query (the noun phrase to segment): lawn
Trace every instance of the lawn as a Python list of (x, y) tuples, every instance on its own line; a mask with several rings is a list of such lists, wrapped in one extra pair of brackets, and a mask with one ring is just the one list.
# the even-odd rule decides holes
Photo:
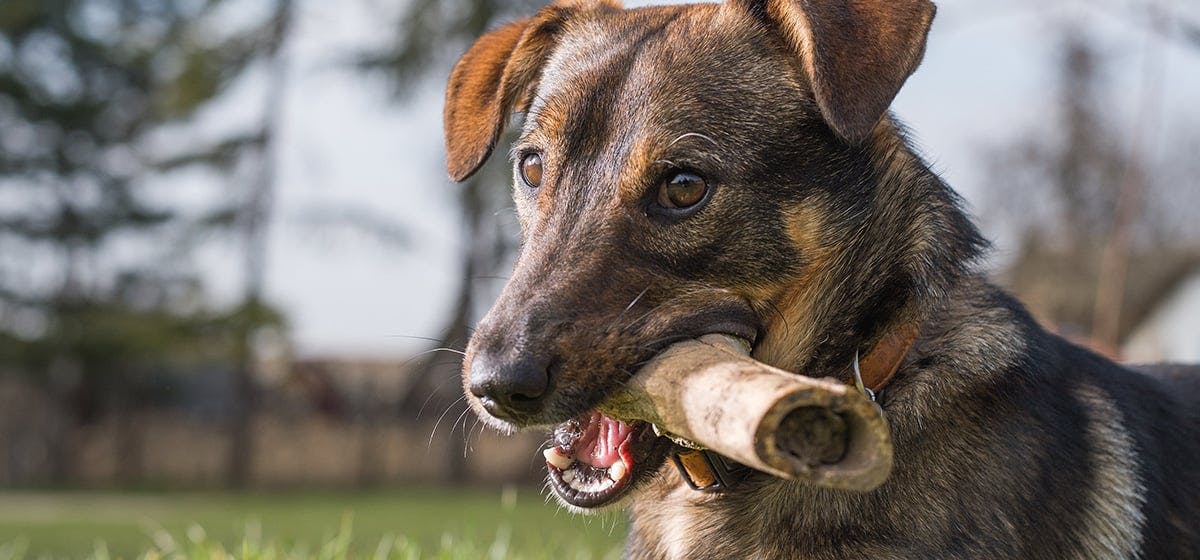
[(625, 532), (625, 521), (618, 516), (580, 517), (559, 509), (533, 489), (455, 491), (423, 489), (351, 494), (329, 493), (259, 493), (245, 494), (157, 493), (0, 493), (0, 560), (35, 560), (43, 558), (188, 558), (319, 558), (544, 558), (557, 560), (617, 558)]

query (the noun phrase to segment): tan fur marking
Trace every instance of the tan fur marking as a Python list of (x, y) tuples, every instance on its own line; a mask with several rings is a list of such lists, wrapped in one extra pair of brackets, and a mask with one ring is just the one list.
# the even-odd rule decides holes
[(1142, 527), (1146, 521), (1143, 510), (1145, 490), (1139, 476), (1133, 439), (1125, 428), (1123, 416), (1110, 397), (1096, 386), (1084, 385), (1074, 391), (1076, 397), (1086, 407), (1089, 420), (1085, 437), (1090, 449), (1095, 479), (1086, 489), (1091, 506), (1085, 514), (1085, 521), (1078, 537), (1081, 549), (1078, 558), (1091, 560), (1110, 559), (1132, 559), (1140, 557)]
[(650, 135), (642, 134), (635, 139), (628, 159), (621, 170), (618, 183), (619, 195), (622, 199), (635, 199), (641, 195), (643, 186), (641, 179), (646, 175), (655, 162), (655, 155), (660, 146), (657, 139)]
[(824, 292), (824, 272), (829, 269), (833, 258), (832, 250), (823, 244), (823, 234), (826, 230), (825, 212), (815, 204), (790, 209), (786, 216), (788, 234), (794, 245), (804, 257), (805, 266), (799, 275), (780, 286), (775, 286), (753, 295), (752, 300), (765, 302), (769, 312), (763, 314), (771, 322), (765, 326), (766, 337), (759, 343), (755, 357), (765, 363), (792, 371), (796, 369), (809, 353), (818, 335), (803, 319), (813, 315), (812, 309)]

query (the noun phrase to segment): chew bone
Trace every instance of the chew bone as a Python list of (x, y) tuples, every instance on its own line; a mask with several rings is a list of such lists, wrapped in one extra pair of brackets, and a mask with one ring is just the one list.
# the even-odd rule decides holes
[(751, 359), (743, 342), (725, 335), (711, 335), (673, 345), (638, 371), (627, 384), (600, 407), (612, 418), (646, 420), (671, 435), (712, 450), (755, 469), (787, 479), (803, 480), (825, 487), (866, 491), (882, 485), (892, 469), (893, 451), (888, 425), (874, 404), (851, 386), (829, 379), (815, 379), (793, 374)]

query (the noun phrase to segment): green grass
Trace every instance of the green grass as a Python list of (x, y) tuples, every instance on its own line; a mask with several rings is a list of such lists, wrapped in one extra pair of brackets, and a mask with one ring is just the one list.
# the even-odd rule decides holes
[(358, 494), (312, 493), (295, 494), (67, 493), (0, 493), (0, 560), (29, 560), (71, 558), (118, 559), (157, 558), (185, 560), (243, 558), (248, 560), (295, 559), (338, 560), (348, 558), (416, 559), (503, 558), (568, 560), (618, 558), (626, 528), (624, 520), (616, 516), (580, 517), (561, 510), (532, 489), (497, 491), (454, 491), (421, 489)]

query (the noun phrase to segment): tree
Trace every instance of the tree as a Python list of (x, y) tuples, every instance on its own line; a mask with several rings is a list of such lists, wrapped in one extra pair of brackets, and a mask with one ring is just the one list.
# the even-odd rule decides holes
[[(164, 201), (163, 179), (184, 169), (200, 168), (226, 176), (262, 152), (270, 140), (266, 128), (243, 131), (212, 141), (166, 151), (161, 147), (256, 61), (277, 52), (267, 32), (274, 21), (234, 32), (216, 31), (212, 19), (221, 1), (110, 2), (98, 0), (5, 0), (0, 10), (0, 179), (0, 366), (29, 373), (57, 398), (74, 422), (86, 422), (107, 408), (123, 420), (126, 446), (136, 447), (136, 426), (129, 411), (152, 390), (144, 373), (183, 362), (215, 359), (226, 363), (248, 320), (256, 325), (281, 323), (281, 317), (252, 298), (231, 313), (209, 309), (200, 277), (188, 265), (189, 250), (207, 233), (228, 230), (242, 217), (240, 193), (228, 193), (234, 202), (197, 212)], [(60, 429), (52, 466), (54, 482), (69, 481), (72, 446)], [(129, 461), (121, 468), (131, 480), (137, 477), (136, 454), (122, 453)]]
[[(397, 100), (402, 102), (432, 74), (442, 75), (476, 38), (497, 24), (532, 12), (538, 3), (530, 0), (414, 0), (405, 7), (398, 18), (395, 42), (380, 52), (367, 53), (357, 62), (363, 70), (385, 75), (390, 81)], [(452, 309), (440, 336), (441, 344), (452, 349), (465, 346), (482, 303), (475, 281), (495, 279), (509, 261), (515, 237), (511, 222), (503, 211), (508, 206), (507, 165), (493, 161), (460, 187), (456, 187), (465, 250), (462, 259), (461, 280)], [(462, 360), (456, 357), (449, 362), (428, 359), (415, 373), (416, 378), (400, 408), (411, 415), (425, 408), (456, 416), (461, 411), (452, 408), (459, 400), (461, 389), (456, 380)], [(451, 427), (448, 449), (449, 478), (456, 480), (466, 478), (465, 463), (459, 450), (466, 444), (465, 435)]]
[[(1180, 148), (1148, 166), (1144, 134), (1155, 125), (1155, 81), (1161, 77), (1148, 70), (1143, 78), (1141, 105), (1135, 126), (1122, 129), (1113, 120), (1113, 105), (1105, 99), (1104, 59), (1088, 36), (1068, 30), (1061, 42), (1055, 119), (1048, 130), (1031, 130), (1009, 145), (994, 149), (987, 157), (989, 176), (997, 183), (988, 190), (1004, 196), (997, 205), (1003, 218), (1022, 231), (1014, 259), (1007, 272), (1011, 287), (1029, 303), (1037, 315), (1053, 327), (1115, 354), (1119, 343), (1150, 310), (1164, 292), (1200, 262), (1196, 238), (1178, 225), (1190, 218), (1178, 208), (1141, 204), (1145, 199), (1184, 200), (1188, 182), (1175, 180), (1179, 170), (1190, 167), (1188, 153), (1197, 144), (1193, 138), (1174, 139), (1166, 145)], [(1147, 68), (1154, 69), (1154, 52), (1147, 53)], [(1139, 271), (1137, 275), (1125, 275), (1131, 269)]]
[(241, 232), (244, 259), (243, 300), (235, 327), (234, 359), (236, 384), (234, 410), (230, 425), (231, 444), (226, 481), (233, 486), (245, 486), (250, 479), (254, 449), (252, 423), (256, 397), (254, 339), (260, 327), (273, 323), (270, 309), (262, 299), (267, 247), (266, 230), (275, 188), (275, 161), (272, 150), (282, 120), (283, 100), (288, 74), (287, 62), (281, 54), (293, 24), (294, 4), (291, 0), (277, 0), (270, 16), (262, 29), (261, 55), (269, 65), (266, 90), (263, 97), (263, 114), (257, 133), (261, 141), (255, 163), (256, 168), (248, 184), (248, 197), (239, 215), (238, 225)]

